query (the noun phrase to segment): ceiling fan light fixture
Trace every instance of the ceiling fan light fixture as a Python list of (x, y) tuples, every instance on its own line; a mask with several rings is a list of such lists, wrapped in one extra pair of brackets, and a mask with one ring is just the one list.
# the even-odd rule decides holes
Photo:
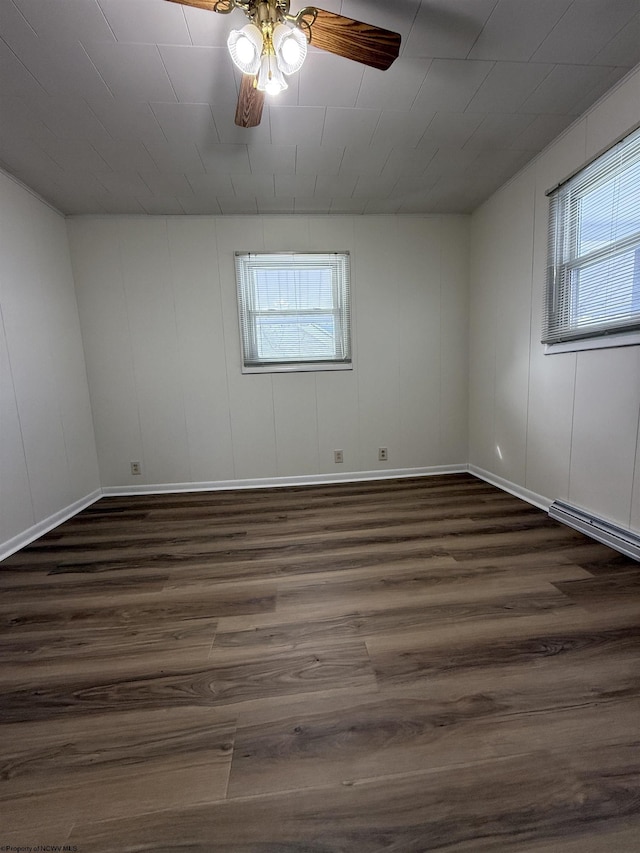
[(256, 87), (259, 91), (263, 91), (270, 95), (276, 95), (289, 87), (279, 67), (275, 54), (271, 53), (264, 53), (261, 59), (259, 70), (257, 76)]
[(249, 23), (240, 30), (232, 30), (227, 40), (227, 45), (233, 62), (243, 73), (253, 75), (259, 71), (264, 41), (260, 28), (253, 23)]
[(291, 27), (279, 22), (274, 28), (272, 38), (279, 68), (284, 74), (291, 75), (300, 69), (307, 55), (307, 39), (303, 32), (297, 27)]

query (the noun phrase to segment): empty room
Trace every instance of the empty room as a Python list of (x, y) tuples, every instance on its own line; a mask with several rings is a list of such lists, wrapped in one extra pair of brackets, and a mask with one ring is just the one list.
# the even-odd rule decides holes
[(89, 853), (428, 853), (637, 853), (640, 842), (640, 0), (323, 0), (323, 8), (277, 0), (0, 0), (0, 851)]

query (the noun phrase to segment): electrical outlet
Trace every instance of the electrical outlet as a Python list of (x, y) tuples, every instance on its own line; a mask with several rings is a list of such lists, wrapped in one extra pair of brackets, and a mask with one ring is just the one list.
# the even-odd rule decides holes
[(134, 475), (141, 475), (142, 472), (141, 467), (141, 463), (139, 462), (131, 462), (130, 464), (131, 470), (131, 474)]
[(344, 459), (343, 458), (343, 451), (341, 450), (334, 450), (334, 461), (336, 464), (343, 463)]
[(378, 457), (379, 461), (387, 461), (388, 459), (388, 451), (386, 447), (380, 447), (378, 451)]

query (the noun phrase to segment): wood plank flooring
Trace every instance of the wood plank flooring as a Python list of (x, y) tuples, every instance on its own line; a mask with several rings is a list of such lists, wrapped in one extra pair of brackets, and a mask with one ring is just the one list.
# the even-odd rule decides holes
[(492, 851), (504, 853), (618, 853), (640, 850), (640, 566), (470, 475), (267, 490), (105, 498), (0, 565), (0, 848), (64, 845), (78, 853), (139, 851), (205, 853), (425, 853), (429, 851)]

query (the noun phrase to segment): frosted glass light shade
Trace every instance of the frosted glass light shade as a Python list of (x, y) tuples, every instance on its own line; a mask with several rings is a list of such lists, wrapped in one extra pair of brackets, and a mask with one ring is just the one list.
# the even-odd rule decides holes
[(275, 55), (270, 53), (266, 53), (261, 58), (260, 65), (257, 77), (257, 89), (271, 95), (276, 95), (289, 87), (280, 69)]
[(280, 23), (273, 30), (273, 44), (280, 70), (285, 74), (289, 75), (298, 71), (304, 62), (307, 52), (307, 38), (300, 29)]
[(263, 37), (259, 27), (254, 24), (249, 23), (240, 30), (232, 30), (228, 36), (227, 45), (234, 64), (245, 74), (256, 74), (260, 66), (260, 60), (263, 48)]

